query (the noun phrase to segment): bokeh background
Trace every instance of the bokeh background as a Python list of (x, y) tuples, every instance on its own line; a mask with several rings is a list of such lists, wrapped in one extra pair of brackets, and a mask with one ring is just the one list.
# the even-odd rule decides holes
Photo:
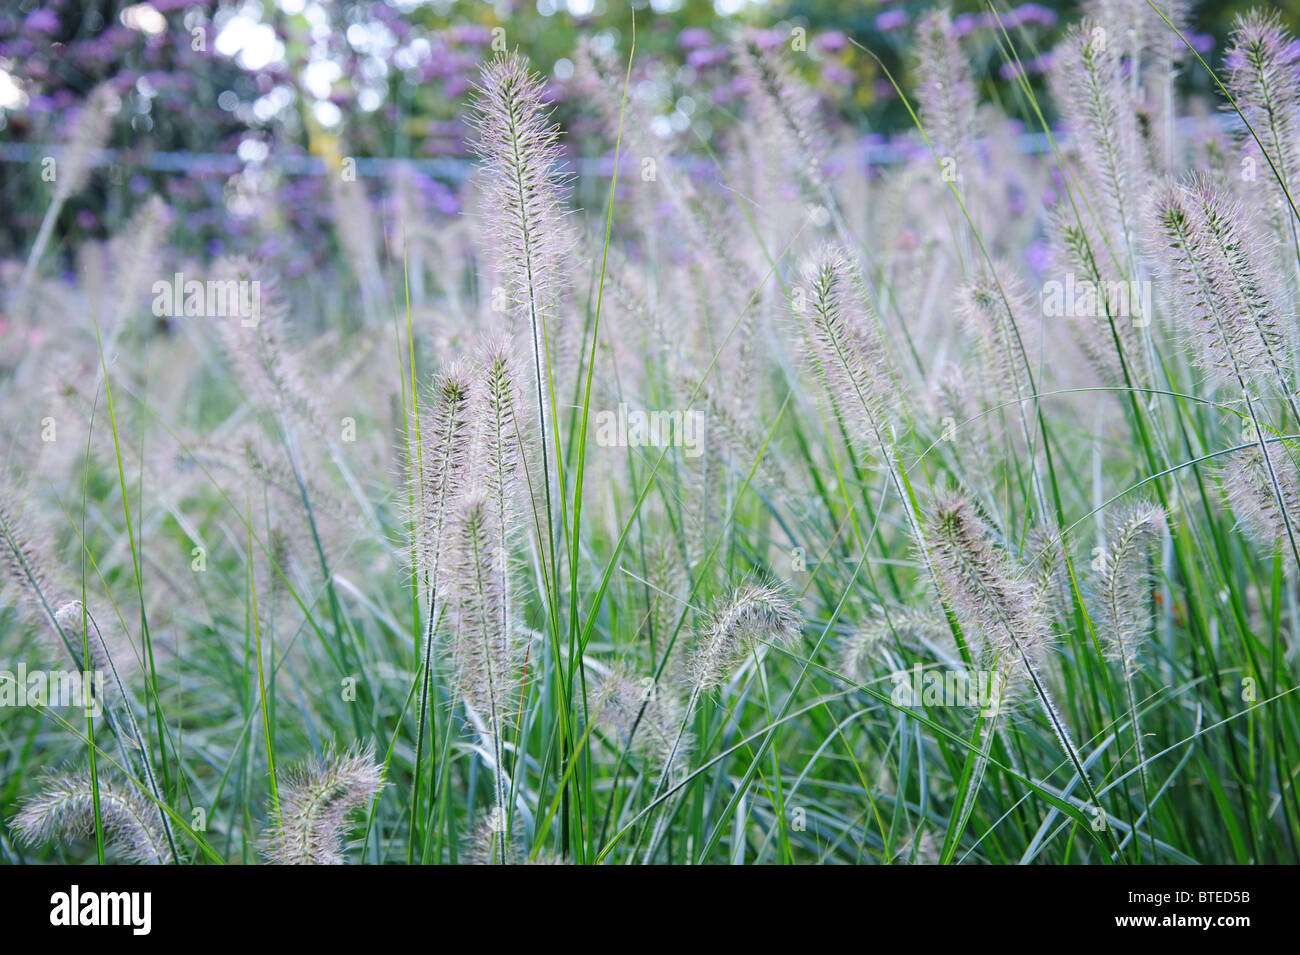
[[(393, 219), (384, 198), (402, 160), (405, 200), (425, 222), (460, 213), (458, 185), (468, 170), (466, 110), (476, 72), (497, 42), (524, 51), (547, 77), (571, 157), (598, 165), (610, 146), (594, 137), (595, 119), (574, 81), (574, 61), (583, 45), (626, 59), (636, 19), (632, 94), (655, 116), (653, 132), (681, 156), (709, 144), (725, 150), (740, 82), (728, 65), (729, 41), (739, 29), (757, 30), (770, 45), (802, 43), (791, 63), (820, 95), (836, 135), (887, 156), (890, 142), (912, 134), (908, 114), (879, 64), (848, 41), (870, 48), (906, 89), (913, 88), (908, 50), (912, 23), (929, 2), (833, 0), (502, 0), (498, 2), (387, 0), (248, 0), (244, 2), (4, 0), (0, 28), (0, 260), (23, 258), (46, 208), (48, 190), (40, 179), (40, 159), (67, 130), (89, 90), (108, 80), (121, 103), (95, 180), (61, 211), (54, 247), (64, 269), (74, 269), (70, 249), (111, 235), (150, 193), (163, 197), (175, 217), (172, 243), (201, 260), (236, 251), (275, 263), (288, 282), (330, 271), (339, 253), (324, 174), (344, 157), (353, 157), (379, 222)], [(1049, 50), (1062, 29), (1081, 15), (1077, 4), (1049, 2), (1010, 5), (994, 0), (1004, 25), (1013, 31), (1032, 81), (1041, 84)], [(1016, 95), (990, 6), (971, 2), (952, 5), (988, 100), (1008, 104)], [(1196, 5), (1189, 39), (1213, 66), (1241, 2)], [(1185, 70), (1183, 83), (1208, 92), (1210, 79), (1197, 67)], [(1290, 26), (1296, 25), (1300, 0), (1278, 4)]]

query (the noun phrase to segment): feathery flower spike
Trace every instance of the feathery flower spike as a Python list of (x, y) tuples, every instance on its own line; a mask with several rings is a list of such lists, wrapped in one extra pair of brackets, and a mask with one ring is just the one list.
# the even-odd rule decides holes
[(289, 774), (280, 787), (279, 821), (266, 840), (265, 852), (268, 859), (277, 864), (343, 865), (344, 837), (349, 825), (349, 814), (368, 805), (384, 786), (382, 766), (375, 761), (372, 749), (355, 748), (339, 754), (328, 752)]
[(691, 665), (692, 683), (697, 690), (721, 686), (732, 671), (752, 653), (765, 645), (787, 648), (794, 645), (799, 638), (800, 624), (798, 615), (790, 599), (775, 587), (761, 583), (747, 583), (734, 590), (728, 600), (713, 610), (699, 637)]
[[(48, 777), (42, 790), (28, 800), (10, 824), (19, 839), (27, 845), (37, 845), (53, 838), (66, 839), (93, 838), (96, 829), (94, 788), (88, 771), (67, 775), (55, 775)], [(108, 846), (132, 863), (154, 865), (163, 864), (170, 855), (160, 812), (151, 800), (135, 786), (100, 774), (99, 779), (99, 812)]]

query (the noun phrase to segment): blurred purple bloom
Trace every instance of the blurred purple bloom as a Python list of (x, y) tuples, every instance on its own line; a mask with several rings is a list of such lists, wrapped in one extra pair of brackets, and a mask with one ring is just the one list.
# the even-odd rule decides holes
[(23, 29), (32, 32), (50, 34), (56, 33), (60, 28), (59, 20), (55, 13), (46, 8), (37, 8), (25, 18)]
[(1040, 274), (1045, 273), (1050, 267), (1052, 263), (1052, 256), (1050, 247), (1046, 242), (1036, 241), (1030, 244), (1026, 251), (1026, 261), (1030, 268)]
[(448, 29), (448, 34), (452, 42), (463, 45), (471, 45), (484, 46), (490, 44), (492, 37), (492, 33), (490, 27), (473, 24), (458, 24)]
[(1022, 24), (1034, 23), (1043, 27), (1052, 27), (1058, 22), (1058, 16), (1056, 12), (1037, 3), (1030, 2), (1023, 5), (1018, 9), (1019, 21)]
[(830, 85), (841, 86), (851, 86), (855, 79), (855, 73), (850, 69), (839, 63), (828, 63), (823, 68), (821, 76), (824, 82)]
[(682, 30), (678, 37), (678, 43), (683, 49), (692, 50), (709, 45), (714, 40), (709, 30), (697, 27), (692, 27)]
[(837, 30), (832, 30), (819, 35), (814, 43), (817, 48), (828, 53), (839, 53), (849, 45), (845, 34)]
[(700, 48), (692, 50), (687, 54), (686, 63), (689, 67), (699, 70), (718, 65), (726, 61), (727, 54), (724, 48)]
[(890, 31), (903, 28), (909, 23), (909, 16), (904, 10), (890, 10), (877, 15), (874, 22), (876, 29), (883, 31)]

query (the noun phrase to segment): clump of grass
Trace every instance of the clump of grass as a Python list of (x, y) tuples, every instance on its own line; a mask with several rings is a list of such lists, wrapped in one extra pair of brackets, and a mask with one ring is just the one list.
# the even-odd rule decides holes
[[(41, 634), (61, 635), (55, 654), (108, 667), (112, 697), (77, 726), (46, 709), (0, 707), (0, 755), (16, 780), (0, 796), (18, 860), (73, 857), (88, 837), (129, 861), (590, 863), (1279, 862), (1300, 839), (1294, 602), (1296, 469), (1294, 213), (1287, 198), (1294, 165), (1296, 84), (1278, 21), (1258, 14), (1240, 20), (1223, 71), (1237, 139), (1267, 181), (1249, 186), (1226, 155), (1190, 142), (1177, 72), (1191, 67), (1163, 21), (1142, 6), (1096, 0), (1053, 52), (1052, 104), (1027, 82), (1000, 104), (984, 103), (949, 11), (921, 14), (900, 87), (923, 132), (878, 176), (842, 159), (832, 120), (788, 53), (752, 31), (729, 36), (738, 119), (703, 150), (688, 137), (660, 139), (638, 90), (640, 62), (594, 44), (576, 56), (588, 129), (620, 163), (615, 181), (571, 181), (544, 80), (518, 52), (488, 60), (473, 99), (466, 217), (418, 223), (404, 263), (385, 263), (368, 203), (388, 182), (332, 193), (344, 266), (296, 283), (267, 260), (236, 255), (211, 267), (214, 278), (261, 282), (260, 321), (145, 321), (150, 280), (201, 267), (177, 260), (165, 207), (142, 199), (110, 247), (76, 250), (82, 277), (39, 279), (42, 312), (13, 311), (0, 403), (17, 430), (5, 458), (25, 493), (0, 493), (0, 551), (9, 584), (0, 617), (3, 658), (34, 661)], [(1047, 280), (1089, 286), (1061, 316), (1046, 313)], [(1042, 134), (1045, 153), (1013, 155), (1012, 120)], [(888, 686), (909, 673), (936, 678), (920, 699), (900, 699)], [(1018, 28), (996, 46), (1012, 75), (1028, 49)], [(91, 773), (37, 781), (37, 769), (87, 757)], [(992, 708), (950, 694), (991, 673)], [(91, 329), (73, 320), (115, 289), (127, 290)], [(1158, 280), (1135, 314), (1115, 292)], [(37, 448), (25, 428), (49, 418), (59, 436)], [(321, 736), (366, 741), (322, 754)]]

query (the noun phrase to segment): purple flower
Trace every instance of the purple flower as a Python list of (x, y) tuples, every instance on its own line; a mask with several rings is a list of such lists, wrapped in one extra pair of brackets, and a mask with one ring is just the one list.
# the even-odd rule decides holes
[(1052, 254), (1048, 244), (1040, 241), (1030, 243), (1026, 251), (1026, 263), (1036, 272), (1043, 275), (1052, 264)]
[(878, 30), (887, 32), (905, 27), (909, 22), (909, 15), (904, 10), (890, 10), (877, 15), (874, 22), (875, 26)]
[(678, 37), (678, 43), (684, 50), (692, 50), (709, 45), (712, 41), (712, 35), (708, 30), (697, 27), (693, 27), (682, 30)]
[(821, 76), (824, 82), (830, 85), (841, 86), (851, 86), (855, 78), (854, 71), (838, 63), (829, 63), (824, 66)]
[(726, 57), (726, 52), (720, 49), (700, 48), (689, 51), (686, 58), (686, 65), (696, 70), (703, 69), (717, 65), (725, 61)]
[(1045, 28), (1054, 26), (1058, 20), (1056, 12), (1037, 3), (1030, 2), (1023, 5), (1017, 11), (1020, 24), (1034, 23)]
[(820, 34), (815, 41), (815, 46), (822, 51), (828, 53), (837, 53), (842, 51), (847, 47), (848, 43), (846, 36), (841, 31), (833, 30)]
[(459, 24), (450, 28), (448, 34), (454, 43), (465, 45), (484, 46), (490, 44), (492, 37), (492, 33), (489, 27), (473, 24)]
[(24, 21), (24, 30), (36, 33), (55, 34), (61, 28), (57, 15), (46, 8), (41, 7), (31, 12)]

